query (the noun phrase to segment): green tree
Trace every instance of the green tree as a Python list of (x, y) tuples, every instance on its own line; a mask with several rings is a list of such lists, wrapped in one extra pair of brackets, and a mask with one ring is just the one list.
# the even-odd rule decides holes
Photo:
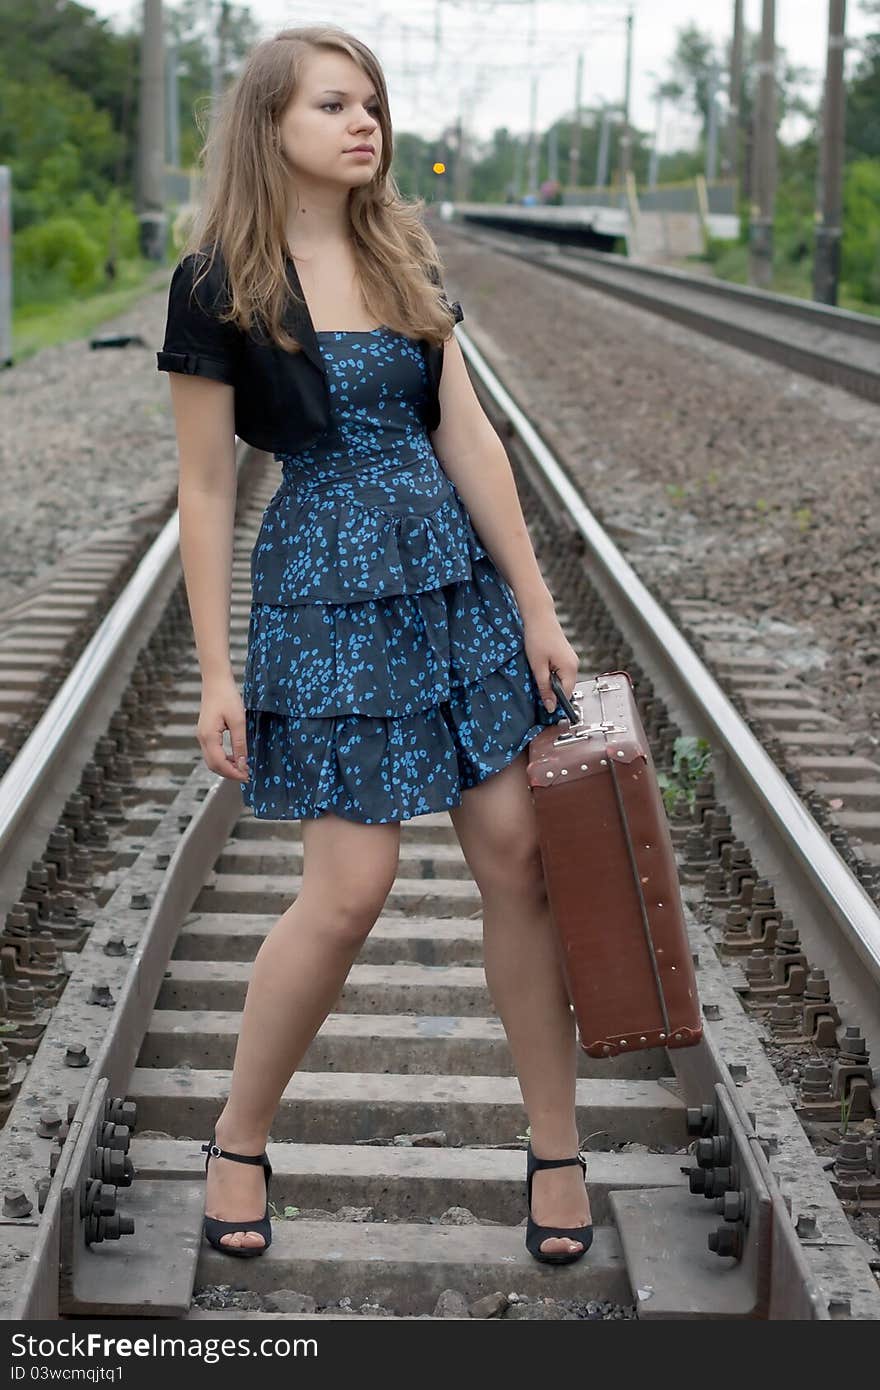
[(862, 9), (876, 20), (876, 27), (862, 42), (859, 62), (848, 87), (846, 111), (846, 141), (848, 158), (880, 158), (880, 0), (863, 0)]

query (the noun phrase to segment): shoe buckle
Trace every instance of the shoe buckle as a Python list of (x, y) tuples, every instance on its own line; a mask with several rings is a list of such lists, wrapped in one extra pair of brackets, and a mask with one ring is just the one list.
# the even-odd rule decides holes
[(208, 1144), (210, 1145), (203, 1146), (205, 1151), (211, 1156), (222, 1156), (222, 1149), (215, 1144)]

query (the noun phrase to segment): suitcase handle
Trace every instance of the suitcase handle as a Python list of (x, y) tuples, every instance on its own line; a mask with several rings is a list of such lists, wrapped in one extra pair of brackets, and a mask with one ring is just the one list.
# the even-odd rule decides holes
[(580, 723), (581, 715), (565, 694), (556, 668), (552, 668), (550, 676), (551, 686), (571, 724), (576, 725)]

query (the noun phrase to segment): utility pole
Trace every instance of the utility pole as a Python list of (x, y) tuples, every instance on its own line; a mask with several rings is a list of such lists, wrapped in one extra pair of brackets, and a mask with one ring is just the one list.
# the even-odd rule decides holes
[(831, 305), (837, 305), (840, 266), (844, 146), (845, 140), (845, 88), (843, 80), (845, 43), (846, 0), (829, 0), (829, 26), (822, 124), (822, 141), (817, 197), (813, 292), (814, 300)]
[(723, 176), (736, 182), (735, 198), (738, 202), (740, 163), (739, 147), (740, 143), (739, 134), (741, 109), (743, 49), (743, 0), (734, 0), (734, 15), (729, 84), (728, 107), (728, 116), (726, 132), (726, 148), (722, 164)]
[(559, 166), (558, 135), (558, 124), (554, 123), (548, 133), (547, 161), (548, 171), (547, 176), (550, 181), (558, 182)]
[(619, 144), (619, 168), (621, 189), (625, 189), (628, 174), (631, 167), (631, 141), (630, 118), (631, 83), (634, 12), (629, 8), (626, 21), (627, 36), (626, 43), (626, 59), (623, 112)]
[[(536, 124), (537, 126), (537, 98), (538, 76), (537, 71), (533, 70), (530, 81), (530, 116), (527, 186), (527, 192), (536, 198), (538, 185), (538, 146)], [(530, 0), (530, 19), (529, 52), (533, 64), (536, 45), (536, 0)]]
[(167, 116), (166, 120), (167, 134), (166, 152), (167, 162), (172, 168), (178, 169), (180, 160), (179, 104), (178, 87), (178, 49), (174, 37), (169, 40), (166, 52), (166, 74)]
[(710, 84), (708, 110), (705, 175), (707, 183), (713, 183), (717, 177), (718, 133), (718, 109), (717, 96), (720, 75), (717, 63), (713, 60), (710, 72)]
[(749, 271), (750, 284), (767, 289), (772, 283), (773, 263), (773, 227), (777, 171), (775, 56), (775, 0), (763, 0), (760, 58), (756, 68), (758, 80), (757, 87), (756, 132), (754, 156), (753, 201), (751, 207)]
[(583, 52), (579, 52), (577, 57), (574, 108), (574, 112), (570, 138), (569, 153), (569, 165), (568, 184), (571, 189), (576, 188), (579, 183), (582, 134), (582, 102), (584, 61)]
[(167, 221), (164, 194), (165, 146), (164, 119), (164, 42), (162, 0), (144, 0), (144, 23), (141, 47), (140, 102), (137, 160), (137, 213), (140, 225), (139, 240), (141, 253), (147, 258), (160, 261), (164, 259), (167, 239)]
[(230, 14), (230, 6), (227, 0), (219, 0), (219, 9), (214, 48), (214, 60), (212, 64), (212, 110), (216, 111), (220, 96), (222, 92), (227, 60), (228, 33)]
[(662, 89), (658, 89), (656, 95), (654, 135), (649, 164), (648, 181), (648, 189), (656, 189), (658, 179), (659, 161), (659, 147), (661, 128), (663, 99)]
[(9, 165), (0, 164), (0, 369), (13, 366), (12, 321), (12, 175)]
[(610, 108), (604, 107), (602, 113), (602, 118), (597, 158), (596, 187), (602, 188), (606, 187), (608, 176), (610, 132), (610, 126), (613, 119), (613, 113)]

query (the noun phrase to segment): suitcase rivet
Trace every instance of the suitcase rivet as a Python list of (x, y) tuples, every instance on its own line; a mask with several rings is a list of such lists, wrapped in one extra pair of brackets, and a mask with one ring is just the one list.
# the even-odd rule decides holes
[(606, 1044), (605, 1044), (603, 1048), (604, 1053), (609, 1053), (611, 1049), (610, 1050), (610, 1045)]
[(568, 770), (567, 768), (563, 768), (562, 770), (561, 768), (561, 775), (566, 775), (568, 774)]
[(622, 750), (618, 750), (617, 755), (619, 757), (624, 757), (624, 751)]
[(588, 770), (588, 765), (586, 764), (581, 764), (580, 766), (580, 770)]
[(661, 1032), (659, 1035), (659, 1040), (664, 1042), (666, 1038), (666, 1034)]
[(622, 1038), (620, 1041), (620, 1045), (622, 1048), (627, 1046), (627, 1040)]
[(647, 1039), (645, 1036), (641, 1036), (639, 1041), (643, 1044), (647, 1043)]
[(671, 965), (670, 968), (670, 970), (674, 972), (675, 971), (677, 967), (675, 965)]
[(663, 903), (662, 902), (658, 902), (657, 905), (657, 907), (663, 907)]
[(600, 759), (600, 766), (605, 766), (607, 761), (605, 758), (601, 758), (603, 759)]
[(681, 1038), (681, 1034), (679, 1033), (674, 1034), (675, 1040), (680, 1040)]
[(546, 773), (548, 779), (553, 777), (554, 775), (553, 771), (551, 770)]

